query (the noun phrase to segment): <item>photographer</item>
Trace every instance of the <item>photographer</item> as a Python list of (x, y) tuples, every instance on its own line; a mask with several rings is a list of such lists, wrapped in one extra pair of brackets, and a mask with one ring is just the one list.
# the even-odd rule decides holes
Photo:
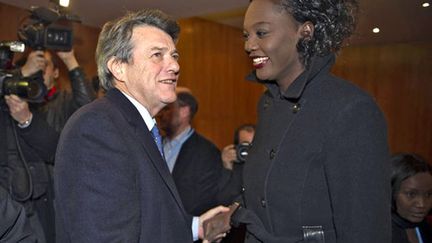
[[(12, 199), (24, 206), (28, 218), (32, 229), (35, 233), (39, 242), (53, 242), (54, 230), (54, 214), (52, 201), (53, 197), (52, 184), (50, 174), (48, 168), (48, 161), (52, 163), (58, 139), (58, 133), (47, 124), (37, 112), (31, 113), (28, 107), (28, 103), (24, 101), (15, 95), (9, 95), (0, 100), (1, 113), (0, 116), (0, 131), (2, 134), (0, 142), (0, 185), (7, 189)], [(23, 122), (28, 116), (31, 122), (27, 123)]]
[(234, 135), (234, 144), (230, 144), (223, 148), (221, 155), (223, 166), (225, 168), (223, 171), (219, 186), (220, 190), (218, 197), (220, 202), (225, 205), (229, 205), (236, 196), (241, 192), (242, 182), (242, 174), (243, 166), (245, 162), (247, 155), (249, 149), (252, 143), (255, 132), (255, 125), (251, 124), (243, 124), (236, 129)]
[(58, 91), (55, 83), (59, 75), (59, 63), (50, 51), (34, 51), (29, 54), (25, 63), (20, 69), (15, 70), (16, 76), (27, 77), (42, 72), (44, 83), (48, 91), (42, 103), (30, 103), (16, 95), (5, 95), (1, 102), (1, 113), (0, 130), (3, 134), (0, 149), (1, 176), (0, 183), (3, 187), (8, 188), (12, 199), (24, 205), (32, 228), (36, 233), (39, 242), (54, 242), (55, 237), (53, 200), (52, 177), (53, 160), (60, 132), (70, 115), (81, 106), (93, 100), (95, 95), (76, 59), (73, 51), (56, 53), (68, 68), (72, 88), (72, 92), (64, 91)]
[(26, 77), (37, 74), (39, 70), (43, 70), (44, 83), (48, 90), (48, 94), (45, 98), (46, 102), (36, 104), (32, 104), (36, 109), (41, 111), (49, 125), (54, 128), (57, 132), (60, 132), (67, 120), (72, 114), (76, 110), (83, 105), (88, 103), (95, 99), (95, 93), (92, 88), (89, 79), (88, 81), (83, 70), (79, 65), (73, 50), (66, 52), (57, 52), (57, 56), (61, 59), (66, 66), (69, 72), (69, 77), (71, 84), (72, 91), (60, 91), (57, 89), (56, 82), (60, 74), (59, 71), (59, 63), (58, 58), (49, 51), (38, 51), (32, 51), (28, 56), (27, 60), (20, 70), (23, 77)]
[[(236, 129), (234, 133), (234, 144), (231, 144), (224, 147), (221, 154), (223, 165), (225, 169), (221, 183), (221, 188), (219, 196), (221, 202), (226, 205), (230, 204), (242, 190), (242, 180), (243, 166), (247, 158), (248, 152), (253, 140), (255, 132), (255, 125), (251, 124), (243, 124)], [(230, 232), (222, 241), (224, 243), (239, 242), (243, 242), (245, 233), (244, 225), (237, 228), (232, 228)]]
[(233, 170), (234, 162), (244, 162), (244, 159), (242, 155), (239, 156), (239, 147), (241, 151), (246, 149), (252, 142), (254, 136), (255, 130), (255, 126), (251, 124), (244, 124), (237, 128), (234, 134), (234, 144), (227, 145), (222, 151), (222, 156), (223, 164), (224, 168), (228, 170)]

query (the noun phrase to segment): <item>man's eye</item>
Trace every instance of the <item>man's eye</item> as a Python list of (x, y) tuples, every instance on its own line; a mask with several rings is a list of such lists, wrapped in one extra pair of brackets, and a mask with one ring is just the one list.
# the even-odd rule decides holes
[(180, 58), (179, 54), (173, 54), (172, 56), (175, 60), (179, 60), (179, 56)]
[(158, 52), (157, 53), (153, 53), (152, 56), (153, 57), (161, 57), (162, 55), (162, 53)]
[(265, 31), (257, 31), (256, 34), (258, 37), (263, 37), (268, 33)]

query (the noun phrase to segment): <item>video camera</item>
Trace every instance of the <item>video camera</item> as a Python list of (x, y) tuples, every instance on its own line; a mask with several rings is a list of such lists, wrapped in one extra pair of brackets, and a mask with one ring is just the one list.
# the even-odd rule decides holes
[(0, 41), (0, 98), (3, 98), (4, 95), (14, 94), (28, 101), (33, 102), (38, 102), (42, 101), (46, 93), (46, 87), (43, 82), (42, 72), (38, 72), (38, 73), (27, 78), (22, 78), (18, 77), (9, 71), (11, 70), (13, 57), (15, 52), (23, 52), (25, 48), (24, 43), (17, 41)]
[(43, 50), (48, 49), (56, 51), (69, 51), (72, 49), (73, 39), (73, 33), (71, 28), (67, 26), (59, 24), (62, 20), (77, 22), (80, 22), (79, 17), (75, 15), (72, 15), (62, 12), (58, 9), (53, 9), (42, 7), (31, 7), (30, 10), (31, 15), (27, 21), (18, 29), (18, 38), (28, 46), (35, 50)]

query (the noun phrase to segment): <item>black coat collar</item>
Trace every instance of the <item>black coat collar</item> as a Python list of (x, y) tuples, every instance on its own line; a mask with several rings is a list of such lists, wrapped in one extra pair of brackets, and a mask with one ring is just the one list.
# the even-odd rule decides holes
[(316, 57), (312, 58), (310, 67), (297, 77), (284, 93), (281, 93), (279, 87), (274, 80), (259, 80), (256, 76), (256, 72), (254, 71), (249, 74), (246, 78), (247, 80), (259, 82), (265, 84), (268, 89), (274, 98), (279, 96), (282, 98), (293, 100), (298, 100), (304, 92), (306, 86), (315, 76), (324, 71), (328, 72), (333, 65), (335, 61), (335, 54), (330, 54), (323, 57)]

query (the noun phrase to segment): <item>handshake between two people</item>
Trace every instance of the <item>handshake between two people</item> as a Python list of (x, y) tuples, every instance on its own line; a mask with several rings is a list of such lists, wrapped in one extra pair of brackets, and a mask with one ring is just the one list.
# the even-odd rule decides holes
[(231, 217), (238, 208), (240, 204), (235, 202), (228, 207), (224, 207), (220, 206), (210, 210), (199, 218), (203, 225), (199, 228), (203, 230), (199, 233), (204, 243), (208, 243), (219, 242), (225, 237), (227, 232), (231, 229)]

